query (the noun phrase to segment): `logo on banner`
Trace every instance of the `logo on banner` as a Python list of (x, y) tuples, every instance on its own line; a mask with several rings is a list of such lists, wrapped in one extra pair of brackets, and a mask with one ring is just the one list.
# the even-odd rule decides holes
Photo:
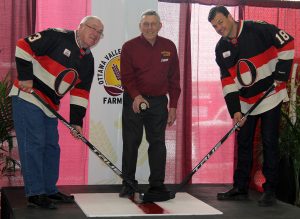
[(101, 61), (100, 59), (100, 63), (98, 67), (97, 74), (98, 83), (103, 86), (105, 90), (108, 95), (113, 96), (111, 97), (104, 97), (103, 99), (103, 103), (106, 104), (117, 104), (122, 103), (122, 98), (120, 97), (116, 97), (123, 93), (123, 89), (121, 84), (120, 65), (120, 59), (121, 49), (117, 49), (107, 53)]

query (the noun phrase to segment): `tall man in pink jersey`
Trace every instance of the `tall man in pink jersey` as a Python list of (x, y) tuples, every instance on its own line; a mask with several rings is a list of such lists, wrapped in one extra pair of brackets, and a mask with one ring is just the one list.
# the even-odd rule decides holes
[[(126, 179), (137, 185), (135, 177), (138, 149), (141, 143), (143, 134), (143, 130), (145, 127), (146, 138), (149, 144), (148, 152), (150, 171), (149, 183), (150, 185), (148, 192), (157, 193), (166, 192), (167, 190), (164, 184), (165, 174), (166, 154), (165, 135), (166, 125), (172, 126), (176, 119), (176, 111), (178, 99), (181, 91), (180, 86), (180, 81), (179, 62), (176, 47), (173, 42), (157, 35), (162, 26), (158, 12), (151, 10), (143, 12), (139, 26), (142, 35), (130, 40), (123, 45), (121, 55), (121, 79), (124, 90), (122, 122), (123, 149), (122, 166), (122, 171)], [(122, 189), (119, 195), (121, 197), (128, 197), (132, 196), (134, 191), (124, 180)], [(147, 109), (141, 112), (140, 106), (141, 102), (147, 104)]]

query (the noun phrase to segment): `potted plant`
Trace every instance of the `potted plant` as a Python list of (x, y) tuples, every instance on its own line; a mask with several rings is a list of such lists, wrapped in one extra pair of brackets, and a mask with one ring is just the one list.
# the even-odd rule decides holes
[(10, 90), (12, 86), (12, 83), (10, 79), (10, 71), (4, 78), (0, 80), (0, 156), (1, 162), (0, 166), (1, 170), (1, 173), (5, 175), (9, 174), (14, 173), (16, 165), (18, 165), (18, 162), (12, 158), (11, 154), (13, 147), (13, 138), (15, 137), (13, 133), (14, 126), (13, 125), (12, 112), (12, 108), (11, 97), (8, 96)]
[[(295, 64), (294, 70), (291, 79), (288, 83), (288, 89), (290, 100), (291, 101), (283, 103), (281, 110), (281, 115), (279, 139), (279, 151), (280, 155), (279, 172), (279, 181), (278, 188), (276, 192), (276, 197), (280, 200), (300, 207), (300, 135), (300, 70), (296, 71), (297, 64)], [(262, 184), (266, 181), (262, 173), (262, 163), (263, 158), (262, 154), (263, 146), (262, 147), (260, 132), (258, 131), (255, 137), (253, 154), (254, 156), (254, 167), (252, 171), (252, 179), (250, 186), (256, 190), (263, 192)], [(258, 124), (258, 129), (260, 129), (260, 124)]]
[[(300, 179), (299, 173), (300, 175), (300, 97), (299, 93), (300, 91), (299, 87), (300, 81), (299, 82), (300, 71), (299, 71), (291, 77), (291, 82), (288, 87), (290, 96), (290, 102), (284, 103), (282, 109), (281, 113), (282, 117), (281, 120), (281, 124), (279, 140), (279, 146), (281, 159), (290, 162), (291, 175), (294, 180), (291, 185), (295, 188), (288, 188), (291, 189), (295, 192), (294, 197), (294, 203), (296, 206), (300, 206), (300, 189), (299, 185)], [(287, 179), (282, 179), (288, 181)], [(288, 169), (285, 171), (289, 171)]]

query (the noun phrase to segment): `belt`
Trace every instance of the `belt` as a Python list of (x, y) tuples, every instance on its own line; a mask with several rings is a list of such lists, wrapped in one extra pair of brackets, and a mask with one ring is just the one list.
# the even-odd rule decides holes
[(165, 97), (167, 95), (154, 96), (146, 95), (142, 94), (143, 97), (147, 99), (157, 99)]

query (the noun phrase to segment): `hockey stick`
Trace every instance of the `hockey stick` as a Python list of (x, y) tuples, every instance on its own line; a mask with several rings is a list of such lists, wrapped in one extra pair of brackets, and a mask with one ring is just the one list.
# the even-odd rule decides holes
[[(175, 198), (176, 193), (182, 189), (189, 181), (192, 177), (200, 168), (216, 151), (228, 138), (231, 134), (235, 132), (235, 130), (239, 128), (240, 126), (240, 122), (237, 122), (222, 138), (204, 157), (194, 168), (182, 181), (175, 189), (170, 196), (170, 199)], [(241, 121), (245, 120), (256, 107), (273, 91), (277, 84), (275, 81), (265, 92), (263, 96), (249, 109), (241, 119)]]
[(31, 94), (40, 102), (54, 115), (72, 132), (76, 134), (78, 138), (90, 148), (107, 166), (116, 174), (128, 184), (135, 192), (134, 197), (134, 201), (138, 203), (149, 202), (163, 201), (168, 200), (170, 199), (169, 194), (170, 193), (166, 194), (165, 193), (161, 194), (153, 194), (141, 193), (135, 185), (134, 183), (128, 180), (124, 177), (122, 173), (108, 158), (83, 136), (63, 117), (56, 111), (38, 95), (33, 91), (35, 90), (31, 90)]

